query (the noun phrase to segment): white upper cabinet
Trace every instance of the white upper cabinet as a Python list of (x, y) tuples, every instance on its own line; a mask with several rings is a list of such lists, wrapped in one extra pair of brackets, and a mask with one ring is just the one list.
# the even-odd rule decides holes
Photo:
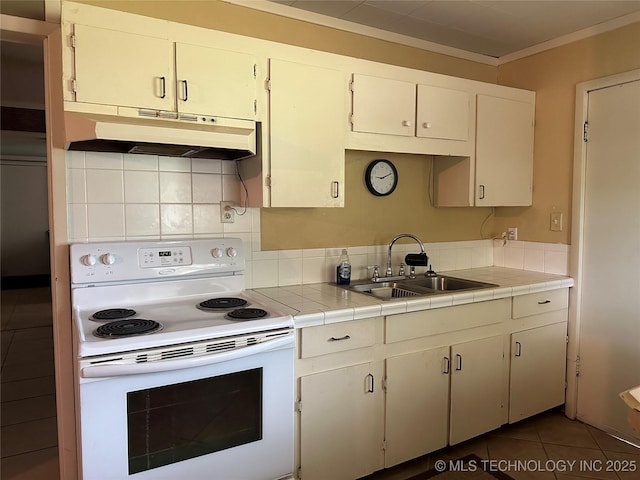
[(353, 94), (353, 108), (351, 120), (353, 131), (367, 133), (410, 136), (415, 136), (415, 121), (416, 85), (412, 83), (364, 75), (354, 74), (351, 87)]
[(204, 114), (231, 118), (254, 119), (256, 97), (255, 58), (248, 54), (173, 42), (163, 39), (76, 24), (74, 28), (75, 92), (77, 102), (159, 110), (191, 114)]
[(534, 104), (526, 102), (486, 95), (478, 95), (477, 100), (476, 163), (476, 206), (527, 206), (532, 204), (533, 148), (534, 136)]
[(270, 59), (269, 79), (270, 201), (271, 207), (344, 207), (344, 198), (346, 107), (346, 94), (347, 78), (341, 71), (275, 59)]
[(417, 96), (417, 107), (416, 136), (421, 137), (451, 140), (467, 141), (469, 137), (470, 99), (471, 95), (466, 91), (423, 85), (418, 85)]
[(256, 83), (256, 59), (251, 55), (236, 52), (180, 43), (176, 43), (177, 110), (182, 113), (200, 113), (209, 112), (218, 116), (230, 118), (253, 119), (255, 115)]
[(172, 110), (175, 105), (173, 43), (166, 40), (82, 25), (75, 25), (73, 42), (75, 55), (75, 85), (76, 101), (88, 103), (167, 110)]

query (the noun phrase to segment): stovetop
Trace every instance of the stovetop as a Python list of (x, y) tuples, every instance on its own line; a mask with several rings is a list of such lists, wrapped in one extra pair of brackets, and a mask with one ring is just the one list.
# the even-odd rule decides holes
[[(292, 316), (283, 311), (284, 307), (267, 298), (244, 289), (244, 261), (241, 242), (237, 239), (208, 239), (176, 242), (144, 242), (100, 244), (74, 244), (71, 249), (72, 269), (72, 303), (76, 328), (78, 356), (82, 358), (159, 347), (285, 328), (293, 328)], [(159, 327), (143, 333), (130, 336), (100, 337), (94, 333), (100, 326), (119, 319), (94, 320), (94, 313), (108, 309), (121, 309), (135, 311), (126, 318), (133, 320), (143, 320), (156, 323)], [(229, 309), (211, 310), (201, 307), (199, 303), (218, 298), (237, 298), (247, 303), (241, 306), (229, 305)], [(158, 252), (178, 252), (182, 252), (180, 260), (165, 266), (167, 253), (158, 265), (149, 266), (144, 262), (158, 260)], [(262, 316), (256, 319), (245, 319), (247, 311), (238, 312), (239, 319), (228, 318), (228, 313), (238, 310), (257, 310)], [(114, 325), (115, 331), (120, 332), (132, 328), (129, 322)], [(94, 255), (97, 264), (87, 265), (87, 255)], [(232, 252), (234, 257), (227, 257), (225, 252)], [(223, 252), (222, 257), (213, 256)]]

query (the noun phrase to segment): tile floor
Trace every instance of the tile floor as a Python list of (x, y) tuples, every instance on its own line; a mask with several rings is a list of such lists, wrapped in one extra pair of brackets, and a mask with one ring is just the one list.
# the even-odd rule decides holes
[[(0, 352), (2, 364), (1, 393), (1, 480), (58, 480), (58, 470), (52, 328), (50, 294), (49, 288), (7, 290), (1, 291), (1, 347)], [(366, 477), (367, 480), (402, 480), (432, 467), (437, 459), (455, 459), (471, 453), (485, 460), (524, 460), (526, 468), (508, 468), (506, 472), (516, 480), (578, 480), (583, 479), (640, 480), (640, 450), (583, 423), (567, 419), (559, 409), (541, 414), (513, 425), (508, 425), (482, 436)], [(538, 466), (546, 470), (552, 466), (566, 467), (565, 472), (541, 471)], [(486, 465), (496, 468), (506, 464), (491, 463)], [(621, 471), (625, 467), (635, 467), (636, 471)], [(605, 471), (608, 464), (616, 471)]]
[(4, 480), (55, 480), (59, 479), (57, 440), (51, 297), (49, 288), (3, 290), (0, 295), (1, 317), (0, 349), (1, 361), (1, 388), (0, 392), (1, 408), (1, 456), (0, 477)]
[[(587, 479), (640, 480), (640, 449), (623, 442), (593, 427), (567, 418), (559, 408), (499, 429), (463, 443), (437, 451), (406, 463), (365, 477), (366, 480), (403, 480), (433, 467), (437, 460), (452, 460), (472, 453), (487, 461), (478, 467), (484, 466), (488, 469), (501, 469), (516, 480), (582, 480)], [(609, 466), (614, 471), (605, 471)]]

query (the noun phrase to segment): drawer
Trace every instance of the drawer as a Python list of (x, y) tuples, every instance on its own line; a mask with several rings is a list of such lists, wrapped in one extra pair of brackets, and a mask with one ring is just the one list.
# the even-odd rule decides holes
[(568, 304), (569, 292), (567, 287), (562, 289), (545, 291), (513, 297), (512, 312), (512, 318), (519, 318), (551, 312), (568, 308)]
[(454, 332), (509, 321), (511, 302), (509, 298), (441, 308), (388, 316), (385, 325), (385, 343), (388, 344), (402, 341)]
[(371, 346), (375, 343), (375, 323), (376, 319), (364, 319), (362, 320), (348, 321), (327, 325), (303, 328), (301, 332), (300, 358), (307, 358)]

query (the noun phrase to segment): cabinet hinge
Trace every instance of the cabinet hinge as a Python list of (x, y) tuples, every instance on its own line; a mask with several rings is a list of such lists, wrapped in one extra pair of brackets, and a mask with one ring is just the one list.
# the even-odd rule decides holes
[(301, 480), (302, 476), (302, 471), (301, 466), (298, 466), (296, 474), (296, 478), (297, 480)]
[(386, 376), (382, 378), (381, 384), (383, 391), (387, 392), (388, 381)]
[(576, 373), (576, 377), (579, 377), (580, 375), (580, 357), (579, 354), (576, 358), (576, 367), (575, 369)]
[(265, 82), (265, 89), (268, 91), (272, 90), (271, 89), (271, 80), (269, 77)]
[(253, 67), (253, 73), (254, 79), (257, 78), (257, 64), (254, 64)]
[(352, 80), (354, 79), (350, 80), (349, 85), (349, 89), (352, 93), (354, 90), (354, 80)]
[(586, 142), (588, 141), (588, 123), (586, 120), (583, 125), (583, 141)]
[(382, 445), (382, 450), (385, 451), (386, 451), (387, 447), (387, 444), (386, 440), (383, 440)]
[(78, 92), (77, 91), (77, 81), (76, 79), (72, 79), (71, 82), (71, 88), (74, 93)]
[(569, 342), (569, 337), (567, 334), (566, 339), (566, 343), (568, 346)]
[(349, 114), (349, 122), (353, 127), (354, 123), (354, 116), (351, 112), (351, 114)]
[(297, 400), (299, 401), (296, 401), (294, 407), (296, 412), (301, 412), (302, 408), (302, 404), (301, 400)]
[(267, 175), (265, 178), (265, 186), (267, 187), (271, 187), (271, 179), (270, 175)]
[(76, 48), (76, 36), (72, 34), (70, 37), (70, 43), (72, 48)]

